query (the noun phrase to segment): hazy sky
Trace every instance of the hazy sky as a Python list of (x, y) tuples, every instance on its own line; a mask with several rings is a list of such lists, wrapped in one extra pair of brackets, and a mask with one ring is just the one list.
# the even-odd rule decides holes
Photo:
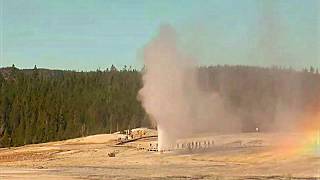
[(14, 64), (21, 68), (32, 68), (36, 63), (37, 67), (63, 69), (86, 70), (104, 69), (112, 64), (120, 67), (126, 64), (141, 67), (140, 55), (143, 47), (155, 36), (161, 24), (171, 24), (177, 31), (182, 48), (196, 58), (203, 64), (242, 64), (268, 66), (273, 64), (298, 68), (311, 65), (320, 67), (320, 0), (284, 0), (280, 1), (266, 0), (163, 0), (72, 0), (0, 0), (1, 12), (0, 30), (1, 34), (1, 47), (0, 66), (10, 66)]

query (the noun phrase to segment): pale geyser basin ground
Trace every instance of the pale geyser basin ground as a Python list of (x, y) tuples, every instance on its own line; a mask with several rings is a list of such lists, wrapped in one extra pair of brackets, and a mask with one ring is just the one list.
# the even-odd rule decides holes
[[(147, 148), (158, 140), (155, 137), (143, 139), (117, 146), (115, 144), (117, 139), (124, 135), (116, 134), (104, 134), (85, 137), (62, 141), (39, 144), (29, 145), (13, 148), (4, 148), (0, 149), (0, 179), (112, 179), (251, 179), (320, 179), (320, 154), (305, 152), (301, 153), (287, 154), (275, 147), (283, 137), (300, 136), (300, 134), (266, 133), (240, 133), (238, 134), (207, 134), (185, 139), (184, 141), (190, 141), (214, 140), (215, 146), (210, 149), (200, 149), (189, 152), (188, 150), (176, 152), (158, 153), (160, 152), (151, 152), (140, 148), (143, 147)], [(116, 152), (116, 157), (110, 157), (107, 155), (111, 152)], [(150, 134), (156, 134), (155, 130), (148, 130)]]

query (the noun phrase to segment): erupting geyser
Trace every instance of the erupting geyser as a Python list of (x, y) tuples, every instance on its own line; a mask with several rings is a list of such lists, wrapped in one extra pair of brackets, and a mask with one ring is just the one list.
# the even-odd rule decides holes
[(145, 71), (143, 75), (143, 81), (144, 85), (139, 93), (139, 97), (146, 111), (157, 124), (158, 134), (158, 150), (167, 150), (173, 148), (177, 139), (190, 136), (195, 133), (217, 129), (222, 130), (233, 129), (237, 126), (233, 118), (225, 113), (220, 96), (214, 92), (208, 92), (204, 91), (199, 88), (198, 77), (198, 67), (195, 60), (189, 57), (178, 48), (178, 42), (175, 30), (170, 25), (165, 25), (160, 28), (159, 34), (144, 48), (144, 55)]
[(162, 26), (159, 34), (151, 43), (146, 46), (144, 53), (144, 60), (146, 71), (143, 77), (144, 85), (143, 89), (141, 89), (140, 93), (145, 110), (157, 122), (158, 136), (158, 146), (160, 150), (170, 149), (174, 144), (179, 135), (177, 131), (180, 133), (189, 131), (186, 121), (188, 117), (187, 113), (189, 104), (186, 101), (185, 96), (187, 95), (188, 91), (183, 92), (184, 87), (188, 87), (187, 80), (192, 81), (193, 74), (188, 71), (192, 71), (191, 62), (184, 61), (183, 57), (178, 51), (175, 31), (169, 26)]

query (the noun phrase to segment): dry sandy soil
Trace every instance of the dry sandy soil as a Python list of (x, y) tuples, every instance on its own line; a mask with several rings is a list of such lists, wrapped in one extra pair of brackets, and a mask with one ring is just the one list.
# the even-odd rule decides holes
[[(281, 138), (282, 134), (245, 133), (240, 134), (222, 135), (202, 135), (200, 138), (188, 139), (188, 141), (215, 140), (215, 146), (209, 149), (188, 150), (163, 153), (147, 151), (142, 147), (147, 148), (151, 143), (155, 143), (157, 139), (155, 137), (142, 139), (121, 145), (115, 145), (118, 138), (124, 136), (119, 134), (104, 134), (91, 136), (63, 141), (40, 144), (30, 145), (14, 148), (6, 148), (0, 149), (0, 179), (89, 179), (253, 179), (257, 180), (264, 179), (320, 179), (320, 156), (315, 154), (309, 154), (307, 153), (291, 156), (275, 152), (273, 146), (274, 142)], [(155, 131), (148, 130), (147, 135), (157, 134)], [(108, 157), (109, 152), (115, 152), (115, 157)]]

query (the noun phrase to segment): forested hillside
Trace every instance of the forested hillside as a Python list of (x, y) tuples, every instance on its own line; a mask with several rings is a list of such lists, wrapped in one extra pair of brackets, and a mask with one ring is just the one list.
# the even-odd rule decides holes
[[(118, 70), (114, 66), (105, 70), (98, 70), (94, 72), (83, 72), (37, 69), (27, 70), (20, 70), (14, 67), (0, 69), (0, 147), (13, 146), (57, 140), (83, 136), (100, 133), (107, 133), (125, 129), (143, 126), (148, 126), (148, 119), (137, 97), (138, 92), (142, 85), (141, 72), (128, 68)], [(298, 117), (299, 113), (310, 111), (320, 111), (320, 76), (317, 69), (312, 68), (300, 72), (295, 70), (275, 68), (265, 68), (242, 66), (212, 66), (199, 68), (199, 85), (203, 92), (220, 94), (224, 98), (225, 108), (239, 118), (243, 125), (242, 131), (252, 131), (255, 127), (259, 127), (263, 130), (268, 131), (270, 126), (275, 123), (279, 118), (291, 116)]]
[(305, 115), (320, 112), (320, 75), (318, 69), (311, 67), (302, 71), (298, 71), (290, 69), (275, 67), (267, 68), (244, 66), (216, 66), (212, 67), (206, 67), (200, 68), (199, 82), (201, 87), (206, 91), (211, 92), (215, 92), (221, 95), (224, 101), (224, 107), (229, 113), (235, 115), (240, 122), (242, 132), (254, 132), (256, 127), (263, 131), (281, 131), (293, 129), (303, 119)]
[(1, 70), (0, 77), (0, 146), (17, 146), (25, 144), (51, 141), (77, 137), (93, 134), (114, 132), (118, 130), (132, 128), (141, 126), (145, 118), (145, 114), (140, 104), (136, 99), (137, 93), (141, 86), (141, 74), (135, 70), (124, 69), (119, 71), (114, 67), (104, 71), (88, 72), (60, 71), (53, 71), (41, 69), (25, 70), (21, 70), (14, 68), (5, 68)]

